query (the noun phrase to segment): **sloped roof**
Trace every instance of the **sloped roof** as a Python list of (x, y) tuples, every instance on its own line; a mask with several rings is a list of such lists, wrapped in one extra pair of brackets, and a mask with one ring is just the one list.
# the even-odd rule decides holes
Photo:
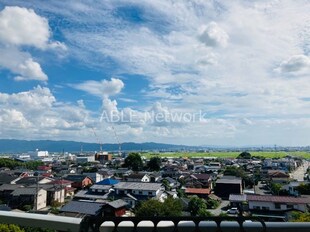
[(196, 194), (210, 194), (211, 190), (210, 192), (210, 189), (198, 188), (186, 188), (185, 191), (185, 193)]
[(296, 197), (282, 196), (264, 195), (247, 195), (247, 200), (250, 201), (268, 202), (281, 203), (285, 203), (302, 204), (310, 204), (310, 198), (308, 197)]
[(161, 183), (157, 183), (139, 182), (120, 182), (113, 187), (116, 189), (127, 189), (136, 190), (155, 191), (159, 190), (161, 187)]
[(3, 172), (1, 172), (0, 175), (0, 184), (9, 184), (9, 183), (17, 178), (17, 176), (9, 173)]
[(60, 212), (70, 212), (83, 214), (90, 215), (96, 215), (99, 213), (102, 208), (102, 206), (105, 204), (89, 202), (77, 201), (71, 201), (60, 209)]
[(129, 204), (121, 199), (118, 200), (112, 201), (113, 202), (108, 202), (107, 204), (116, 209), (124, 207), (128, 205)]
[(243, 194), (230, 194), (229, 197), (229, 201), (242, 202), (246, 201), (247, 197), (247, 195)]
[(105, 179), (96, 183), (96, 185), (114, 185), (120, 182), (120, 181), (114, 179), (108, 178)]
[(19, 188), (15, 190), (11, 193), (13, 196), (28, 195), (35, 195), (37, 191), (37, 188), (27, 187), (23, 187)]
[(190, 176), (192, 176), (200, 180), (206, 180), (210, 179), (210, 175), (208, 174), (193, 174)]
[(21, 187), (25, 187), (23, 185), (11, 184), (4, 184), (0, 186), (0, 191), (8, 190), (8, 191), (12, 190), (12, 191), (17, 189)]
[(77, 175), (73, 174), (75, 175), (68, 175), (63, 178), (66, 180), (68, 180), (74, 182), (81, 182), (86, 178), (90, 178), (85, 175)]

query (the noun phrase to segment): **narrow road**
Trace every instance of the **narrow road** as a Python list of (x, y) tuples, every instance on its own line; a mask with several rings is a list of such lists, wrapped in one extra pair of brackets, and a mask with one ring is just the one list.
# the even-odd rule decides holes
[(296, 179), (298, 181), (303, 181), (304, 179), (304, 175), (306, 171), (309, 166), (309, 162), (308, 161), (304, 161), (302, 165), (292, 172), (290, 175), (292, 179)]
[(226, 210), (222, 210), (222, 208), (224, 208), (228, 206), (229, 205), (229, 201), (227, 200), (222, 200), (222, 201), (219, 207), (215, 209), (209, 209), (207, 210), (213, 214), (213, 215), (217, 216), (221, 213), (223, 212), (226, 213)]

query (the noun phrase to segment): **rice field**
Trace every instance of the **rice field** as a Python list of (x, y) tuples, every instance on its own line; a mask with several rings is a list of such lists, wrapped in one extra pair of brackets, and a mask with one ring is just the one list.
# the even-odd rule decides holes
[[(187, 158), (205, 158), (209, 157), (222, 158), (235, 158), (242, 152), (232, 152), (226, 151), (224, 152), (175, 152), (153, 153), (146, 153), (140, 154), (143, 156), (148, 159), (154, 156), (159, 156), (163, 158), (165, 157), (174, 158), (180, 158), (178, 157)], [(250, 150), (250, 154), (253, 156), (259, 156), (267, 158), (280, 158), (284, 157), (288, 155), (302, 157), (306, 159), (310, 159), (310, 152), (302, 151), (284, 152), (286, 151), (255, 151), (251, 152)]]

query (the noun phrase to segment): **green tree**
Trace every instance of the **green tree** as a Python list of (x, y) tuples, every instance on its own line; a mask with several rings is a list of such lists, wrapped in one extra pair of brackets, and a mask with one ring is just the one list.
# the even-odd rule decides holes
[(140, 155), (137, 153), (130, 153), (126, 158), (125, 160), (124, 167), (127, 167), (133, 170), (133, 171), (137, 171), (142, 170), (143, 166), (143, 162)]
[(140, 205), (136, 207), (135, 213), (137, 217), (150, 216), (148, 217), (163, 216), (181, 216), (182, 210), (182, 206), (181, 202), (177, 199), (173, 199), (172, 197), (168, 197), (164, 202), (159, 202), (158, 200), (154, 199), (150, 199), (141, 203)]
[(211, 216), (211, 214), (207, 209), (206, 201), (203, 199), (196, 196), (192, 196), (190, 200), (188, 206), (189, 211), (191, 214), (191, 216)]
[(169, 190), (168, 191), (172, 188), (169, 186), (169, 181), (167, 179), (163, 179), (162, 183), (165, 188), (165, 190)]
[(308, 212), (304, 213), (300, 212), (293, 212), (292, 215), (292, 220), (290, 221), (295, 222), (310, 222), (310, 213)]
[(251, 155), (249, 152), (243, 152), (239, 154), (237, 158), (238, 159), (251, 159), (252, 156)]
[(273, 193), (274, 194), (279, 195), (280, 191), (282, 187), (282, 185), (278, 183), (271, 183), (271, 190)]
[(157, 157), (151, 157), (149, 162), (148, 164), (148, 168), (152, 171), (159, 171), (161, 166), (161, 161), (160, 157), (156, 156)]
[(210, 198), (206, 200), (206, 205), (208, 209), (213, 209), (217, 208), (220, 204), (219, 201), (218, 201)]
[(309, 195), (310, 193), (310, 184), (300, 184), (297, 188), (297, 190), (300, 194), (305, 195)]
[(9, 224), (0, 224), (0, 231), (3, 232), (26, 232), (18, 226), (19, 225)]

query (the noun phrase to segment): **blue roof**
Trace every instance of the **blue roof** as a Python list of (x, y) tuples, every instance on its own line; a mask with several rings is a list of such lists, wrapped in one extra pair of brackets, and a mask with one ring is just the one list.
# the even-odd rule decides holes
[(119, 183), (119, 181), (114, 179), (108, 178), (106, 179), (105, 179), (101, 181), (96, 183), (98, 185), (114, 185), (118, 183)]

